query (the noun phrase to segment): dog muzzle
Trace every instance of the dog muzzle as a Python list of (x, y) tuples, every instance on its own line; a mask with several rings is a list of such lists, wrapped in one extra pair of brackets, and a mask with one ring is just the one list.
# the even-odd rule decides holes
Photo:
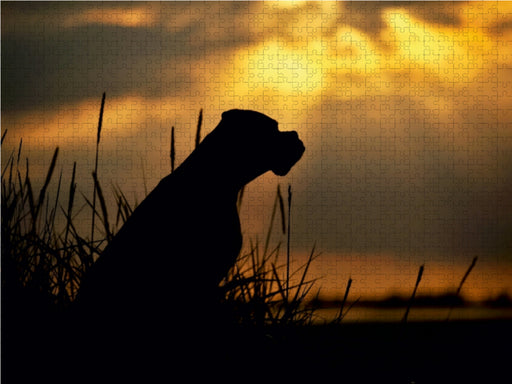
[(305, 150), (305, 147), (303, 143), (299, 138), (297, 132), (293, 131), (287, 132), (280, 132), (275, 150), (273, 162), (271, 169), (273, 173), (279, 176), (285, 176), (290, 170), (298, 161), (302, 156)]

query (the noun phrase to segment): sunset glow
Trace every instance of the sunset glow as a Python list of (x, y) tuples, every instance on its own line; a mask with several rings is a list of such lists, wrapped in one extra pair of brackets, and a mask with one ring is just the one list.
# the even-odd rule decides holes
[[(265, 237), (277, 183), (294, 186), (293, 239), (297, 254), (306, 254), (313, 244), (327, 255), (317, 271), (325, 276), (329, 293), (342, 291), (348, 275), (358, 281), (353, 288), (368, 296), (377, 291), (379, 296), (399, 289), (409, 292), (419, 264), (426, 263), (425, 290), (456, 285), (471, 258), (478, 254), (482, 270), (476, 270), (465, 294), (478, 299), (512, 289), (512, 2), (294, 2), (266, 2), (70, 3), (57, 4), (58, 12), (43, 8), (29, 9), (10, 3), (2, 3), (2, 132), (9, 130), (1, 149), (4, 163), (23, 137), (24, 154), (33, 162), (32, 176), (42, 182), (54, 147), (61, 147), (63, 177), (68, 177), (74, 160), (81, 178), (78, 188), (89, 189), (101, 92), (107, 93), (100, 158), (100, 180), (126, 188), (129, 195), (143, 198), (142, 173), (151, 189), (169, 170), (170, 130), (176, 128), (177, 160), (181, 163), (192, 150), (199, 109), (204, 108), (203, 137), (215, 127), (223, 111), (233, 108), (256, 109), (278, 120), (282, 130), (296, 129), (306, 145), (306, 153), (290, 175), (280, 179), (268, 174), (249, 187), (241, 214), (246, 238)], [(372, 261), (385, 254), (387, 277), (372, 278)], [(400, 283), (403, 267), (411, 274), (405, 284)]]

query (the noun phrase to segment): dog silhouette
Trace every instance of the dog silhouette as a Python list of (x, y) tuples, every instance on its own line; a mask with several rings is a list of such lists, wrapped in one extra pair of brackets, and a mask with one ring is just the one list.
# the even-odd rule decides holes
[[(240, 188), (269, 170), (279, 176), (286, 175), (303, 154), (305, 147), (296, 132), (279, 132), (277, 121), (261, 113), (247, 110), (231, 110), (223, 113), (219, 124), (175, 171), (165, 177), (134, 211), (84, 278), (76, 302), (82, 323), (85, 322), (100, 345), (112, 339), (113, 353), (118, 353), (120, 342), (128, 334), (132, 343), (146, 344), (156, 340), (172, 340), (183, 349), (197, 342), (202, 336), (192, 337), (215, 313), (219, 292), (218, 286), (236, 260), (242, 245), (242, 238), (237, 206), (237, 200)], [(185, 334), (180, 336), (176, 329), (182, 329)], [(109, 353), (104, 351), (107, 363)]]

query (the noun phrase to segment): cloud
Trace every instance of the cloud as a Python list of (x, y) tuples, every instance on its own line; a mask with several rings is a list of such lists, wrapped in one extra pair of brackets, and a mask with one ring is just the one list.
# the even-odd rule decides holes
[(134, 28), (135, 27), (148, 27), (157, 23), (158, 19), (155, 4), (150, 3), (143, 5), (130, 7), (129, 9), (112, 6), (93, 9), (86, 9), (80, 12), (74, 12), (66, 17), (62, 24), (63, 28), (71, 28), (79, 26), (95, 24), (104, 25), (109, 25)]
[[(74, 155), (85, 165), (90, 161), (101, 92), (107, 91), (102, 162), (108, 176), (141, 193), (139, 158), (147, 159), (150, 185), (168, 171), (169, 129), (175, 125), (183, 158), (191, 151), (198, 109), (205, 108), (205, 132), (214, 128), (222, 111), (233, 107), (257, 109), (279, 120), (282, 129), (297, 129), (308, 147), (303, 159), (287, 178), (278, 180), (285, 185), (292, 182), (295, 191), (294, 242), (308, 249), (316, 240), (319, 248), (331, 251), (413, 254), (507, 253), (512, 247), (508, 239), (512, 229), (511, 125), (512, 73), (507, 68), (512, 52), (499, 38), (508, 34), (507, 16), (493, 11), (494, 3), (480, 5), (486, 17), (476, 18), (476, 5), (461, 3), (346, 3), (308, 2), (287, 8), (275, 3), (191, 3), (177, 2), (144, 4), (90, 3), (53, 3), (44, 5), (2, 4), (2, 126), (25, 138), (24, 143), (40, 160), (60, 142), (68, 164)], [(272, 206), (277, 178), (266, 175), (248, 191), (245, 215), (250, 224), (247, 230), (265, 232), (268, 219), (262, 206)], [(83, 166), (84, 177), (89, 177), (89, 165)]]
[[(51, 109), (62, 103), (76, 102), (93, 97), (105, 90), (112, 95), (139, 95), (158, 96), (181, 95), (189, 91), (191, 83), (191, 68), (209, 53), (228, 51), (249, 41), (248, 20), (240, 24), (233, 22), (239, 17), (250, 18), (249, 5), (226, 5), (223, 9), (216, 3), (187, 4), (189, 3), (151, 3), (141, 6), (96, 3), (87, 7), (83, 5), (60, 4), (28, 10), (22, 4), (19, 8), (10, 4), (3, 14), (2, 39), (2, 109), (10, 110)], [(218, 16), (213, 24), (208, 22), (208, 18), (212, 13)]]
[[(188, 43), (189, 30), (166, 38), (158, 28), (148, 29), (128, 28), (124, 27), (91, 25), (72, 28), (58, 35), (41, 36), (30, 39), (8, 39), (2, 42), (2, 56), (10, 58), (3, 63), (2, 70), (3, 79), (2, 86), (2, 107), (7, 110), (54, 108), (60, 103), (78, 102), (97, 95), (106, 90), (110, 95), (141, 94), (149, 92), (156, 94), (167, 92), (179, 93), (188, 90), (187, 73), (183, 61), (188, 61), (199, 54), (199, 49), (192, 49)], [(174, 67), (175, 71), (169, 71), (165, 64)], [(169, 76), (162, 78), (162, 73)]]
[(463, 5), (455, 3), (429, 2), (425, 3), (415, 2), (385, 1), (387, 2), (339, 2), (337, 6), (336, 16), (336, 25), (340, 28), (344, 27), (350, 30), (358, 31), (366, 36), (383, 51), (392, 49), (392, 44), (381, 35), (387, 29), (388, 25), (385, 15), (391, 11), (405, 12), (423, 23), (433, 26), (454, 28), (460, 26), (461, 22), (460, 10)]

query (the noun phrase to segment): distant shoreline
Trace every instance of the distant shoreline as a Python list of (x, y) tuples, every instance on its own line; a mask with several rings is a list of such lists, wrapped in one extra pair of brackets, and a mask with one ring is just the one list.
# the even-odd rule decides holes
[[(450, 308), (442, 307), (413, 307), (410, 311), (408, 319), (408, 323), (433, 322), (431, 323), (461, 321), (504, 321), (502, 320), (512, 321), (512, 308), (492, 308), (481, 306), (468, 306), (464, 307), (457, 307), (450, 311)], [(391, 308), (355, 306), (342, 318), (342, 323), (400, 323), (405, 312), (405, 308), (395, 307)], [(313, 324), (319, 324), (328, 323), (335, 319), (339, 312), (339, 308), (335, 307), (327, 307), (316, 310)]]
[[(482, 301), (468, 301), (459, 296), (452, 294), (447, 294), (436, 296), (417, 296), (412, 303), (408, 321), (412, 322), (433, 321), (431, 322), (446, 321), (512, 320), (512, 300), (506, 295), (501, 295), (495, 298)], [(409, 298), (397, 296), (391, 296), (385, 299), (379, 300), (364, 299), (355, 301), (349, 301), (342, 305), (342, 300), (321, 298), (311, 301), (308, 305), (317, 308), (316, 313), (315, 323), (319, 324), (331, 321), (339, 315), (340, 308), (343, 306), (343, 316), (342, 321), (351, 323), (364, 322), (400, 322), (409, 303)]]

